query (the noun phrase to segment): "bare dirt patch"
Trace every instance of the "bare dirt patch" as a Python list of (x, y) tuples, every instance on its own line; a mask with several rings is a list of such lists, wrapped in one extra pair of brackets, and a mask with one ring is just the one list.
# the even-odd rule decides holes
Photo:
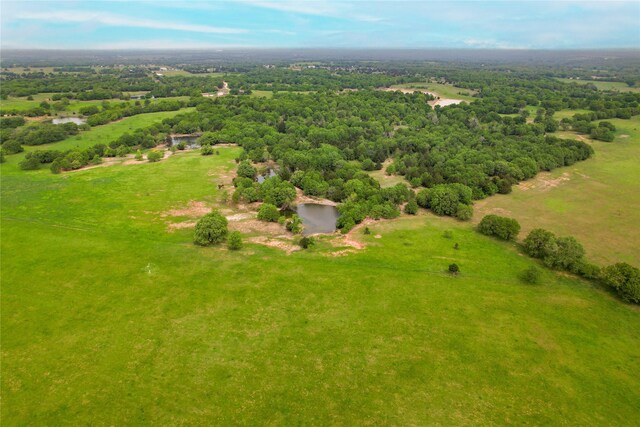
[(198, 217), (200, 217), (211, 212), (211, 208), (206, 206), (204, 202), (196, 201), (189, 201), (189, 202), (187, 207), (182, 209), (176, 209), (165, 212), (161, 214), (162, 217), (173, 216)]
[(188, 222), (172, 223), (168, 224), (168, 228), (167, 226), (169, 232), (172, 232), (178, 229), (192, 228), (196, 226), (196, 221), (186, 221)]
[(547, 172), (539, 173), (534, 179), (519, 183), (517, 187), (523, 191), (527, 191), (532, 189), (547, 190), (556, 187), (564, 182), (569, 181), (571, 177), (570, 173), (566, 172), (556, 178), (551, 178), (551, 173)]
[(292, 241), (288, 241), (272, 238), (265, 236), (257, 236), (248, 239), (248, 241), (254, 243), (276, 248), (284, 251), (288, 254), (301, 249), (298, 245), (294, 245)]

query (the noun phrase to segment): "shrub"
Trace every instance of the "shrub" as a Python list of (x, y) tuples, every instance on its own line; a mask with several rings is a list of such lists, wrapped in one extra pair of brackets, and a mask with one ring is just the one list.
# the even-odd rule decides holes
[(460, 270), (458, 265), (454, 263), (453, 263), (448, 266), (448, 271), (452, 274), (457, 274)]
[(227, 235), (228, 231), (227, 227), (228, 223), (226, 218), (218, 212), (214, 211), (202, 217), (196, 224), (194, 238), (194, 242), (199, 245), (205, 246), (222, 242)]
[(164, 156), (164, 152), (155, 150), (153, 150), (148, 153), (147, 154), (147, 158), (149, 162), (156, 162), (163, 158)]
[(144, 160), (143, 159), (143, 156), (140, 150), (137, 150), (135, 156), (135, 160), (140, 161)]
[(538, 228), (531, 231), (523, 241), (523, 246), (525, 253), (534, 258), (544, 258), (552, 249), (552, 247), (555, 243), (556, 236), (552, 233), (546, 230)]
[(301, 219), (297, 216), (299, 215), (294, 214), (292, 217), (286, 220), (285, 225), (286, 229), (291, 232), (297, 234), (297, 233), (301, 233), (303, 228)]
[(514, 219), (492, 215), (486, 215), (481, 221), (478, 226), (478, 231), (483, 234), (497, 237), (503, 240), (511, 240), (515, 239), (520, 230), (520, 224)]
[(201, 155), (205, 156), (214, 154), (214, 148), (209, 145), (205, 145), (201, 147)]
[(456, 218), (462, 221), (467, 221), (471, 219), (473, 215), (473, 208), (471, 205), (467, 205), (460, 203), (458, 206), (456, 214), (455, 213)]
[(600, 274), (601, 280), (605, 285), (615, 289), (620, 296), (625, 301), (640, 304), (640, 270), (626, 263), (617, 263), (603, 268)]
[(445, 230), (443, 233), (443, 237), (448, 239), (452, 239), (453, 238), (453, 234), (451, 230)]
[(26, 158), (22, 160), (19, 164), (20, 169), (25, 170), (35, 170), (39, 168), (41, 163), (39, 161), (36, 157), (26, 157)]
[(315, 240), (310, 236), (303, 236), (299, 241), (299, 246), (303, 248), (304, 249), (306, 249), (315, 244)]
[(253, 167), (249, 161), (242, 161), (239, 165), (237, 171), (237, 175), (241, 177), (247, 177), (245, 178), (255, 179), (257, 172), (255, 168)]
[(233, 231), (229, 233), (227, 240), (227, 246), (229, 250), (240, 250), (242, 247), (242, 237), (240, 232), (238, 231)]
[(273, 222), (277, 222), (280, 215), (278, 208), (274, 205), (269, 203), (263, 203), (260, 207), (258, 213), (257, 218), (262, 221)]
[(561, 269), (574, 271), (581, 261), (585, 253), (584, 249), (580, 243), (573, 237), (561, 237), (555, 239), (555, 245), (551, 245), (549, 252), (545, 254), (543, 261), (547, 266)]
[(403, 211), (407, 214), (413, 215), (417, 214), (418, 210), (418, 205), (416, 201), (414, 200), (410, 200), (405, 206)]
[(370, 231), (369, 227), (365, 227), (363, 233), (363, 234), (368, 235), (372, 234), (371, 233), (371, 229)]
[(537, 284), (540, 282), (541, 274), (540, 270), (534, 266), (532, 266), (528, 268), (522, 273), (522, 279), (525, 283), (530, 284)]

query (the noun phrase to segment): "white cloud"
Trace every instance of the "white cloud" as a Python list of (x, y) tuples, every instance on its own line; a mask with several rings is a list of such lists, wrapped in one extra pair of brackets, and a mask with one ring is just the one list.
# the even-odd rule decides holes
[(205, 25), (191, 24), (187, 24), (175, 22), (168, 22), (144, 19), (136, 19), (120, 15), (102, 12), (92, 12), (67, 10), (69, 11), (49, 12), (29, 12), (18, 15), (17, 18), (25, 20), (35, 20), (51, 22), (66, 22), (96, 24), (100, 24), (110, 26), (131, 27), (182, 31), (203, 33), (226, 34), (233, 34), (248, 33), (247, 29), (235, 28), (217, 27)]
[(361, 14), (357, 11), (369, 3), (361, 3), (345, 1), (336, 1), (338, 2), (324, 1), (286, 0), (273, 1), (265, 0), (238, 0), (242, 3), (258, 7), (290, 13), (322, 16), (373, 23), (382, 21), (383, 18), (366, 14)]

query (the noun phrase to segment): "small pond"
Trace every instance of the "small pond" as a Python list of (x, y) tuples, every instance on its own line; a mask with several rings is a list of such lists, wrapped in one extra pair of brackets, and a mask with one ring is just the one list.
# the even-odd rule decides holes
[(74, 123), (78, 125), (86, 124), (87, 122), (88, 121), (84, 118), (74, 117), (66, 117), (62, 118), (56, 118), (52, 119), (52, 124)]
[(183, 142), (185, 143), (187, 148), (200, 148), (198, 141), (199, 136), (195, 135), (171, 135), (171, 145), (173, 146)]
[(277, 175), (274, 169), (268, 169), (266, 173), (263, 175), (258, 175), (257, 178), (258, 183), (262, 183), (268, 178), (273, 177)]
[(333, 233), (336, 229), (336, 223), (339, 216), (338, 210), (333, 206), (311, 203), (303, 203), (297, 205), (296, 212), (303, 222), (304, 228), (303, 235), (309, 235), (319, 233)]

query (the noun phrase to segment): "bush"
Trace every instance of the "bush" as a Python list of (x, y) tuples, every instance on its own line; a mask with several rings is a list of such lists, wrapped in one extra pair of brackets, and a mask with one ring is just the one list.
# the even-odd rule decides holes
[(457, 274), (460, 270), (458, 265), (454, 263), (453, 263), (448, 266), (448, 271), (452, 274)]
[(240, 232), (238, 231), (234, 231), (230, 233), (229, 234), (227, 240), (227, 246), (229, 250), (240, 250), (242, 247), (242, 237)]
[(135, 156), (135, 160), (140, 161), (144, 160), (143, 159), (143, 156), (140, 150), (137, 150)]
[(580, 243), (573, 237), (561, 237), (555, 239), (555, 244), (550, 246), (549, 252), (545, 254), (543, 261), (548, 267), (559, 268), (566, 270), (574, 271), (581, 261), (585, 253), (584, 249)]
[(524, 271), (522, 275), (522, 279), (525, 283), (530, 284), (538, 284), (540, 281), (541, 277), (541, 273), (539, 269), (534, 266), (531, 266)]
[(223, 215), (216, 211), (215, 211), (202, 217), (196, 224), (194, 238), (194, 242), (199, 245), (205, 246), (222, 242), (226, 238), (228, 231), (227, 227), (228, 223), (227, 220)]
[(414, 200), (410, 200), (405, 206), (403, 211), (407, 214), (413, 215), (417, 214), (418, 210), (418, 205), (416, 201)]
[(35, 170), (39, 168), (41, 163), (39, 161), (36, 157), (26, 157), (26, 158), (22, 160), (19, 164), (20, 169), (25, 170)]
[(546, 230), (538, 228), (531, 231), (523, 241), (523, 246), (525, 253), (534, 258), (544, 258), (552, 249), (552, 247), (555, 243), (556, 236), (552, 233)]
[(626, 263), (616, 263), (616, 264), (608, 266), (602, 269), (600, 276), (601, 280), (605, 285), (615, 289), (620, 296), (625, 301), (640, 304), (640, 270)]
[(301, 233), (303, 228), (301, 219), (297, 216), (299, 215), (294, 214), (292, 217), (286, 220), (285, 225), (286, 229), (291, 232), (297, 234), (297, 233)]
[(245, 178), (255, 179), (257, 172), (255, 168), (253, 167), (249, 161), (244, 161), (239, 164), (237, 171), (237, 175), (241, 177), (247, 177)]
[(209, 145), (205, 145), (201, 147), (201, 155), (205, 156), (214, 154), (214, 148)]
[(313, 237), (307, 236), (303, 236), (299, 241), (299, 246), (303, 248), (304, 249), (306, 249), (315, 244), (315, 239), (314, 241)]
[(471, 219), (473, 215), (473, 208), (471, 205), (459, 204), (457, 210), (456, 215), (455, 213), (456, 218), (462, 221), (467, 221)]
[(483, 234), (497, 237), (503, 240), (514, 240), (517, 236), (520, 230), (520, 224), (514, 219), (492, 215), (486, 215), (481, 221), (478, 226), (478, 231)]
[(147, 158), (149, 162), (156, 162), (163, 158), (164, 156), (164, 152), (155, 150), (153, 150), (148, 153), (147, 154)]
[(278, 208), (274, 205), (269, 203), (263, 203), (259, 209), (257, 218), (262, 221), (273, 222), (277, 222), (280, 215)]

